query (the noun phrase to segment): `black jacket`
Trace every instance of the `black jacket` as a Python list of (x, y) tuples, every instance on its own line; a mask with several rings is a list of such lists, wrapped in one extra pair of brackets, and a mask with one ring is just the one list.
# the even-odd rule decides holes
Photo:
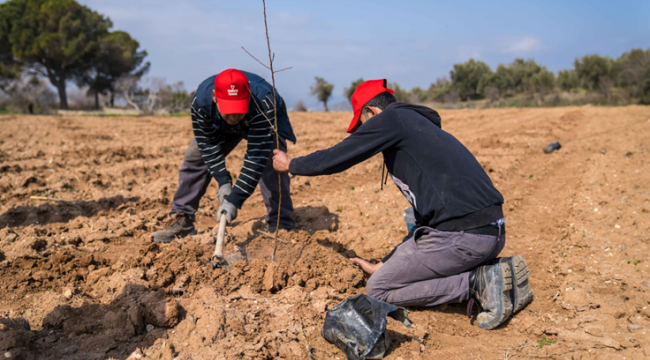
[(441, 119), (436, 111), (426, 107), (402, 103), (393, 103), (380, 114), (373, 117), (357, 129), (357, 131), (337, 145), (291, 161), (289, 170), (292, 174), (309, 176), (326, 175), (341, 172), (381, 152), (388, 170), (397, 186), (415, 209), (416, 224), (429, 226), (446, 231), (468, 230), (487, 225), (503, 217), (501, 206), (503, 198), (481, 166), (469, 150), (454, 137), (441, 129)]

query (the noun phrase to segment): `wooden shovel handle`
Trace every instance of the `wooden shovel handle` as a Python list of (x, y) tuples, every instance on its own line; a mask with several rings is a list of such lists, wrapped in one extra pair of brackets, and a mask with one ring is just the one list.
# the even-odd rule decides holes
[(224, 257), (223, 256), (223, 250), (225, 234), (226, 226), (226, 214), (221, 213), (221, 216), (219, 224), (219, 230), (217, 235), (217, 239), (214, 256)]

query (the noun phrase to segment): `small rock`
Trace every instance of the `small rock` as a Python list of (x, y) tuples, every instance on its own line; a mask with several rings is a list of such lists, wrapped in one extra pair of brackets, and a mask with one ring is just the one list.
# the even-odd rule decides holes
[(8, 359), (12, 357), (12, 356), (11, 352), (8, 351), (4, 353), (4, 357)]
[(13, 243), (18, 237), (18, 235), (14, 233), (11, 233), (6, 236), (5, 241), (10, 242), (8, 243)]
[(43, 340), (44, 342), (49, 343), (53, 343), (59, 340), (59, 338), (55, 335), (50, 335), (43, 338)]
[(614, 313), (614, 317), (618, 319), (619, 319), (626, 315), (626, 312), (622, 310), (618, 309), (620, 310), (615, 311)]
[(627, 326), (628, 330), (632, 331), (635, 330), (639, 330), (643, 329), (643, 326), (639, 325), (632, 324), (628, 324)]
[(73, 291), (69, 288), (64, 291), (63, 296), (68, 300), (70, 300), (71, 299), (73, 295)]
[(155, 326), (151, 324), (147, 324), (146, 326), (146, 330), (148, 333), (154, 330), (155, 328)]
[(543, 149), (544, 153), (549, 154), (555, 151), (560, 149), (562, 147), (560, 143), (556, 141), (548, 145)]
[(70, 346), (61, 350), (61, 355), (70, 355), (76, 353), (78, 350), (78, 348), (74, 346)]

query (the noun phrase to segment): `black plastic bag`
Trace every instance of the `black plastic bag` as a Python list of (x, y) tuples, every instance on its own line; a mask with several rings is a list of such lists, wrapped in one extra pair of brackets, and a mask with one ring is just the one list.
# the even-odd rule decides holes
[(321, 335), (344, 352), (349, 360), (382, 359), (390, 344), (385, 332), (387, 322), (386, 315), (404, 323), (409, 328), (412, 323), (408, 318), (406, 309), (378, 300), (367, 295), (361, 294), (348, 299), (327, 312)]

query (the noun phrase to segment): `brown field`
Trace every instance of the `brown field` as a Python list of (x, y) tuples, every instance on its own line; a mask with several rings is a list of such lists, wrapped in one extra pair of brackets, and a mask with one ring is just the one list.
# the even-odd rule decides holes
[[(182, 155), (192, 136), (189, 118), (98, 118), (1, 115), (0, 121), (0, 352), (6, 359), (126, 359), (135, 351), (146, 359), (308, 359), (308, 348), (314, 359), (345, 358), (342, 352), (319, 336), (326, 310), (351, 296), (364, 292), (365, 277), (340, 253), (354, 249), (362, 258), (382, 258), (407, 232), (400, 214), (409, 205), (392, 183), (380, 190), (381, 155), (332, 177), (293, 177), (291, 185), (298, 231), (281, 232), (277, 263), (269, 265), (273, 240), (263, 230), (264, 207), (258, 190), (247, 202), (229, 232), (226, 252), (244, 251), (250, 262), (240, 262), (229, 272), (206, 265), (213, 251), (210, 234), (218, 206), (215, 183), (208, 192), (197, 215), (200, 234), (168, 245), (152, 244), (149, 233), (163, 228), (176, 186)], [(535, 301), (493, 332), (481, 330), (465, 314), (466, 303), (426, 309), (408, 308), (413, 327), (408, 328), (390, 319), (387, 336), (393, 341), (387, 359), (506, 359), (545, 358), (576, 359), (615, 358), (638, 359), (650, 356), (650, 108), (635, 106), (615, 108), (585, 107), (537, 109), (442, 110), (443, 128), (461, 140), (476, 156), (504, 196), (508, 239), (502, 255), (523, 254), (530, 265)], [(333, 145), (343, 138), (351, 113), (291, 113), (299, 143), (288, 149), (294, 157)], [(235, 176), (241, 165), (244, 148), (242, 144), (228, 159), (228, 167)], [(558, 139), (563, 149), (546, 156), (541, 148)], [(70, 202), (30, 200), (30, 195), (61, 198)], [(537, 341), (544, 338), (550, 342), (542, 348)]]

